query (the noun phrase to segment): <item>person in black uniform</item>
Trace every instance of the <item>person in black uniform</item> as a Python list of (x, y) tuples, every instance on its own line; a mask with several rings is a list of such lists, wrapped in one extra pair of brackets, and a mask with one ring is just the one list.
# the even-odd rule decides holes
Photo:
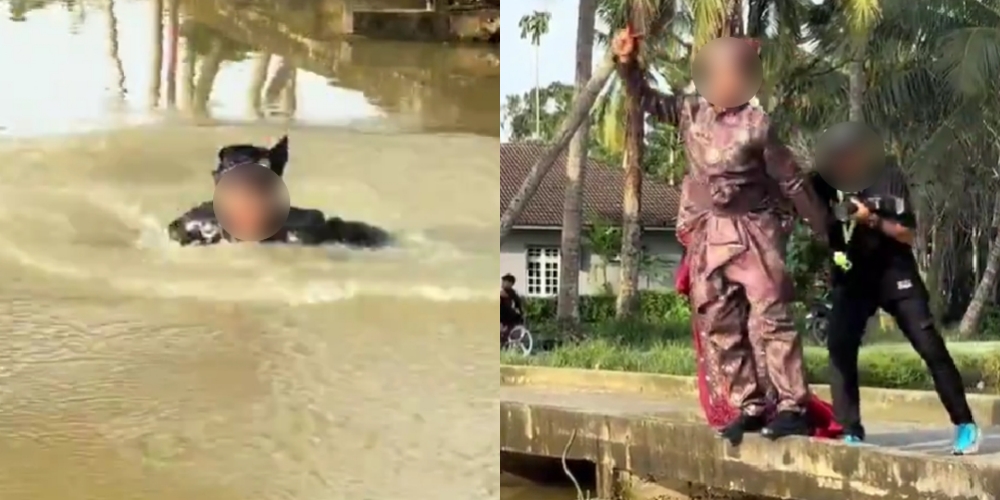
[(512, 275), (508, 274), (501, 277), (500, 308), (501, 340), (501, 347), (506, 344), (510, 331), (517, 326), (523, 325), (524, 321), (523, 302), (521, 298), (514, 288), (516, 280)]
[[(216, 199), (203, 203), (191, 208), (168, 225), (168, 236), (182, 246), (202, 246), (228, 242), (257, 241), (264, 243), (282, 243), (304, 245), (336, 244), (359, 248), (376, 249), (391, 245), (393, 238), (386, 230), (363, 222), (344, 220), (338, 217), (328, 217), (320, 210), (287, 206), (287, 199), (280, 203), (271, 203), (276, 220), (271, 220), (259, 211), (269, 205), (265, 201), (280, 190), (285, 199), (287, 195), (280, 183), (289, 159), (289, 140), (284, 136), (278, 143), (269, 148), (247, 144), (229, 145), (219, 150), (217, 167), (211, 172), (216, 188)], [(248, 233), (254, 233), (258, 229), (269, 236), (263, 238), (250, 234), (239, 237), (224, 229), (217, 212), (229, 217), (228, 226), (249, 225)], [(246, 224), (235, 224), (241, 218)]]
[[(916, 224), (906, 180), (893, 158), (886, 158), (884, 168), (878, 169), (866, 164), (868, 156), (859, 151), (856, 141), (848, 139), (837, 150), (826, 154), (832, 161), (820, 166), (821, 175), (814, 175), (816, 192), (831, 206), (835, 216), (829, 235), (830, 246), (834, 253), (832, 300), (827, 346), (829, 351), (831, 388), (835, 417), (844, 428), (846, 442), (862, 442), (865, 438), (865, 430), (861, 423), (858, 368), (858, 355), (868, 320), (881, 308), (894, 318), (900, 329), (926, 364), (933, 377), (935, 388), (956, 429), (952, 452), (958, 456), (976, 452), (981, 438), (967, 402), (963, 381), (930, 312), (928, 292), (918, 272), (918, 267), (911, 248)], [(869, 186), (851, 193), (836, 189), (864, 185)]]

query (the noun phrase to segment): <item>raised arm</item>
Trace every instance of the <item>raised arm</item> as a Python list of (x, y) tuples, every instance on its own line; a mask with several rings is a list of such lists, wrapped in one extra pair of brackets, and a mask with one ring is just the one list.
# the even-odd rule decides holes
[(829, 212), (828, 207), (817, 194), (812, 183), (801, 169), (790, 150), (778, 137), (767, 116), (762, 114), (752, 128), (754, 138), (762, 152), (768, 175), (777, 182), (782, 192), (793, 204), (796, 211), (808, 224), (816, 237), (826, 241), (827, 235)]
[[(641, 81), (637, 82), (640, 95), (642, 109), (656, 120), (660, 122), (676, 126), (681, 125), (684, 115), (685, 96), (679, 95), (673, 95), (662, 93), (651, 87), (645, 78), (640, 77)], [(611, 44), (612, 52), (616, 58), (618, 74), (623, 82), (629, 82), (637, 74), (633, 72), (638, 64), (635, 58), (640, 37), (636, 35), (629, 29), (625, 29), (616, 33), (612, 39)]]

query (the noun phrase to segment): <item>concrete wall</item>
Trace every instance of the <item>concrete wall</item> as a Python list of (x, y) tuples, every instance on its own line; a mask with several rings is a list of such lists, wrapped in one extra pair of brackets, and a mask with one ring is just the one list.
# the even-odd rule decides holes
[[(509, 273), (517, 279), (516, 289), (523, 294), (527, 294), (526, 260), (528, 247), (558, 247), (560, 243), (560, 231), (556, 229), (515, 229), (500, 248), (500, 267), (501, 275)], [(650, 231), (643, 234), (643, 244), (649, 253), (657, 262), (644, 272), (640, 279), (641, 289), (660, 290), (669, 290), (673, 288), (674, 272), (681, 256), (681, 248), (672, 231)], [(605, 264), (600, 257), (585, 251), (583, 256), (579, 285), (582, 294), (596, 294), (602, 292), (609, 285), (614, 292), (618, 289), (620, 266), (615, 262)]]

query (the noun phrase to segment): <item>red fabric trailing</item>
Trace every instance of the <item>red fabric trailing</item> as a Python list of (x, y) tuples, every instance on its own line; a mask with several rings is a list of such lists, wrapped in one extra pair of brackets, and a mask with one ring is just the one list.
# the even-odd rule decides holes
[[(703, 357), (702, 339), (697, 330), (697, 326), (692, 318), (692, 328), (693, 342), (699, 362), (697, 364), (697, 377), (700, 403), (707, 422), (712, 428), (722, 428), (734, 419), (738, 414), (739, 410), (724, 400), (720, 401), (713, 401), (712, 392), (708, 385), (704, 364), (700, 361)], [(812, 430), (812, 436), (820, 438), (836, 438), (842, 435), (844, 429), (835, 422), (832, 405), (812, 394), (805, 407), (806, 416)], [(677, 292), (686, 296), (690, 294), (691, 286), (690, 268), (686, 256), (682, 259), (675, 275), (675, 288)], [(681, 238), (682, 245), (686, 242)]]

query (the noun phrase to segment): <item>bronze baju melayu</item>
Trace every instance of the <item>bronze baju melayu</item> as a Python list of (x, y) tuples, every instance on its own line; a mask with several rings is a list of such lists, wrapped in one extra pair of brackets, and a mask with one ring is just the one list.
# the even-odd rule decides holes
[(800, 413), (809, 395), (803, 367), (802, 348), (789, 307), (794, 290), (784, 265), (786, 241), (792, 226), (792, 209), (806, 219), (817, 235), (825, 235), (827, 207), (820, 203), (786, 147), (775, 138), (766, 113), (751, 104), (722, 110), (699, 98), (677, 98), (650, 91), (644, 94), (644, 108), (657, 118), (677, 125), (685, 144), (689, 169), (683, 184), (677, 228), (688, 255), (691, 275), (690, 297), (702, 349), (701, 356), (710, 397), (749, 416), (762, 416), (767, 409)]

